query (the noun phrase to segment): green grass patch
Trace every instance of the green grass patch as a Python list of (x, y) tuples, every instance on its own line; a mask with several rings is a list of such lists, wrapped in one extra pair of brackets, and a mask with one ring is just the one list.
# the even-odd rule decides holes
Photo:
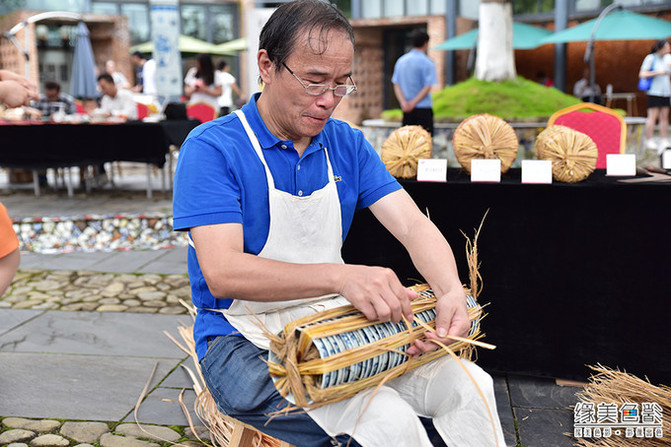
[[(582, 102), (578, 98), (564, 93), (557, 89), (544, 86), (519, 76), (515, 81), (493, 82), (482, 81), (472, 78), (452, 86), (447, 86), (432, 95), (435, 122), (459, 122), (469, 116), (482, 113), (488, 113), (502, 118), (508, 121), (546, 121), (555, 111)], [(382, 118), (388, 121), (401, 121), (403, 111), (399, 109), (387, 110), (382, 113)]]

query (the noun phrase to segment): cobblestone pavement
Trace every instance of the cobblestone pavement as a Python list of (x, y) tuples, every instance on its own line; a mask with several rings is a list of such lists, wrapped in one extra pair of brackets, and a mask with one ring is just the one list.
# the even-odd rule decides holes
[(0, 418), (0, 446), (15, 447), (66, 447), (70, 446), (89, 447), (154, 447), (178, 445), (193, 447), (204, 445), (197, 439), (208, 440), (208, 432), (206, 428), (201, 426), (195, 427), (196, 434), (188, 427), (171, 427), (129, 423), (86, 422), (76, 421), (65, 421), (54, 419), (30, 419), (14, 417)]
[(185, 314), (186, 310), (179, 300), (190, 302), (190, 290), (188, 277), (184, 275), (134, 274), (119, 274), (84, 271), (54, 270), (20, 270), (16, 275), (10, 287), (0, 301), (0, 308), (76, 311), (124, 312), (174, 314)]

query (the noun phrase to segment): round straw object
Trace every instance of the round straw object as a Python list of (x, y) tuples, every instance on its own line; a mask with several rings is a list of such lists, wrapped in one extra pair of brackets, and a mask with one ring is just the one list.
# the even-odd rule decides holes
[(432, 139), (430, 134), (423, 127), (416, 125), (404, 126), (392, 132), (382, 146), (381, 154), (381, 158), (389, 172), (395, 177), (400, 178), (412, 178), (416, 176), (417, 172), (418, 159), (423, 158), (430, 158), (432, 154)]
[(585, 180), (595, 168), (598, 155), (598, 151), (596, 145), (588, 135), (567, 127), (559, 125), (553, 125), (542, 131), (538, 136), (535, 143), (537, 157), (542, 160), (551, 160), (554, 179), (561, 182), (574, 183)]
[(456, 129), (453, 136), (453, 148), (457, 159), (463, 168), (471, 173), (471, 159), (501, 159), (501, 173), (507, 172), (516, 158), (519, 145), (517, 136), (513, 128), (507, 122), (500, 118), (489, 114), (479, 114), (465, 119)]

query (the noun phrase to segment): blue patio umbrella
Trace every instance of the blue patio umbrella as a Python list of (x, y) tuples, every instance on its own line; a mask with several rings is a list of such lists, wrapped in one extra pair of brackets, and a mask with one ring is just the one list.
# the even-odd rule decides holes
[(75, 47), (73, 60), (71, 80), (71, 93), (74, 97), (81, 98), (96, 98), (100, 96), (97, 87), (97, 81), (95, 73), (95, 64), (89, 36), (89, 31), (85, 23), (80, 21), (77, 26)]

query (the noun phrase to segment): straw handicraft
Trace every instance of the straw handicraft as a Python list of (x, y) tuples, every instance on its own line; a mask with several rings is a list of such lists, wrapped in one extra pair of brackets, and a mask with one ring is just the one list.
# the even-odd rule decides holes
[(431, 158), (432, 154), (432, 139), (430, 134), (423, 127), (416, 125), (404, 126), (392, 132), (382, 146), (381, 153), (381, 158), (387, 169), (394, 177), (401, 178), (412, 178), (416, 176), (418, 168), (418, 159), (425, 158)]
[[(279, 336), (270, 336), (271, 344), (269, 359), (269, 371), (277, 389), (286, 399), (301, 407), (313, 408), (348, 398), (365, 389), (378, 385), (446, 354), (446, 350), (440, 349), (413, 357), (405, 353), (415, 340), (423, 338), (425, 332), (435, 330), (436, 298), (427, 283), (410, 287), (420, 295), (412, 303), (414, 318), (413, 322), (382, 323), (369, 320), (353, 306), (349, 305), (325, 311), (299, 319), (287, 325)], [(479, 321), (482, 316), (482, 309), (470, 294), (468, 300), (468, 310), (471, 326), (468, 337), (450, 345), (452, 351), (460, 352), (468, 358), (472, 341), (481, 337)]]
[(657, 403), (661, 408), (662, 429), (663, 437), (649, 437), (634, 440), (623, 435), (597, 439), (593, 438), (579, 438), (576, 445), (587, 447), (629, 447), (633, 445), (651, 447), (659, 447), (671, 445), (671, 404), (671, 388), (664, 385), (656, 386), (631, 374), (598, 365), (589, 367), (596, 372), (590, 379), (590, 383), (577, 395), (581, 402), (592, 403), (596, 406), (600, 403), (622, 405), (628, 403), (636, 403), (641, 408), (644, 403)]
[(519, 146), (518, 138), (512, 126), (499, 117), (487, 114), (478, 114), (470, 117), (461, 122), (455, 131), (453, 137), (453, 148), (456, 158), (467, 173), (471, 173), (471, 159), (501, 159), (501, 173), (507, 172), (516, 158)]
[(561, 182), (574, 183), (581, 181), (588, 177), (595, 169), (598, 156), (597, 146), (588, 135), (565, 126), (553, 125), (542, 131), (538, 136), (535, 143), (535, 150), (539, 159), (552, 161), (552, 170), (554, 179)]

